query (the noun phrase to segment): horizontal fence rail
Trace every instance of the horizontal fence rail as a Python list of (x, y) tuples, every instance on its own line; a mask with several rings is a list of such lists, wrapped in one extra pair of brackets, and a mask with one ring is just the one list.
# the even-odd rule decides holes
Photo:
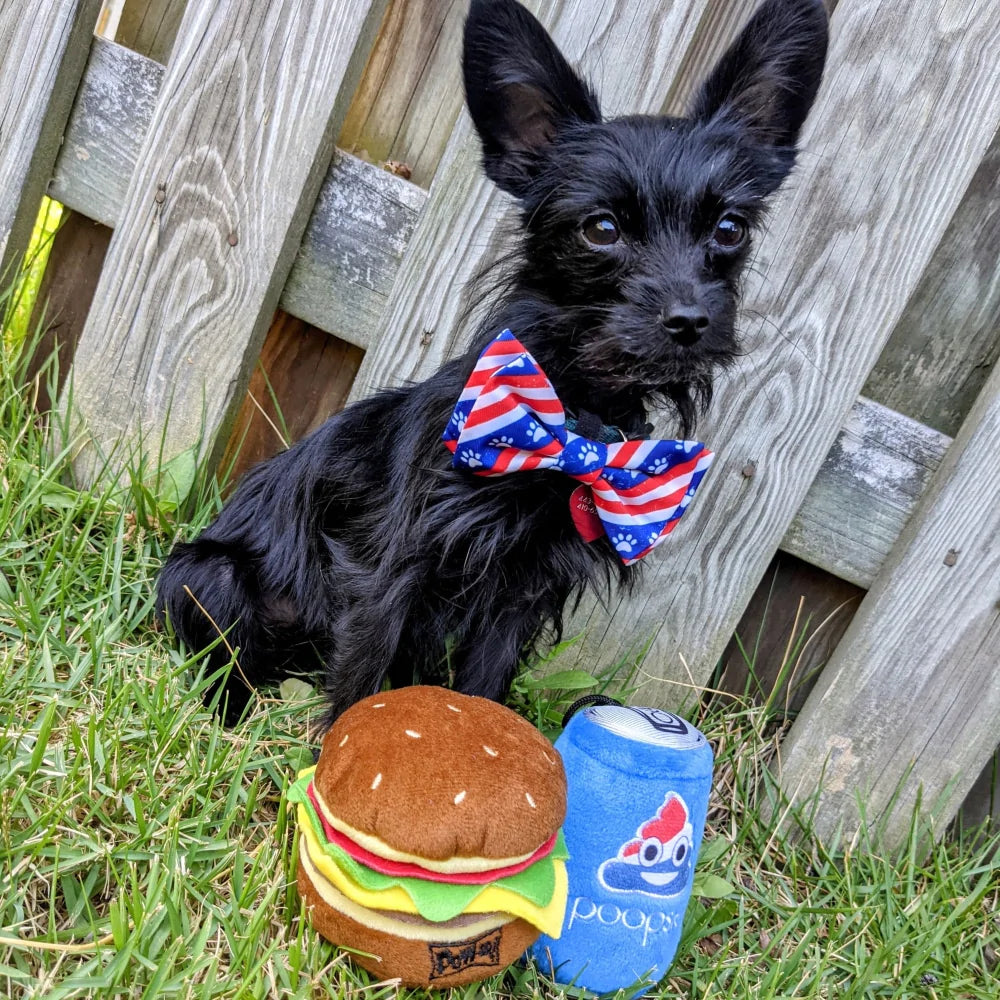
[(101, 0), (52, 0), (44, 5), (7, 3), (0, 8), (0, 280), (5, 280), (12, 265), (25, 253), (46, 181), (53, 164), (101, 6)]

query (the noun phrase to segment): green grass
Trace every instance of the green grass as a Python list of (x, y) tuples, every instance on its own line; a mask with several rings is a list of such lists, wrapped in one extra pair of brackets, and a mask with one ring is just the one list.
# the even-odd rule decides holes
[[(245, 723), (227, 732), (201, 705), (207, 679), (196, 661), (186, 660), (152, 622), (152, 585), (164, 552), (174, 538), (209, 519), (219, 500), (209, 492), (184, 524), (148, 490), (70, 489), (66, 455), (51, 454), (47, 419), (32, 412), (21, 334), (14, 335), (8, 295), (0, 378), (0, 992), (11, 997), (294, 998), (421, 996), (372, 982), (305, 924), (294, 887), (295, 837), (280, 794), (298, 768), (309, 759), (319, 700), (261, 699)], [(1000, 878), (993, 861), (997, 842), (947, 842), (920, 856), (916, 828), (909, 849), (893, 859), (872, 842), (840, 855), (808, 841), (788, 841), (762, 819), (767, 771), (783, 728), (776, 708), (739, 698), (718, 698), (698, 709), (696, 720), (717, 748), (717, 771), (699, 885), (717, 898), (693, 898), (678, 958), (656, 996), (722, 998), (995, 998)], [(582, 679), (571, 674), (559, 692), (526, 678), (513, 693), (515, 707), (551, 731)], [(558, 997), (561, 992), (531, 970), (515, 970), (454, 996)]]

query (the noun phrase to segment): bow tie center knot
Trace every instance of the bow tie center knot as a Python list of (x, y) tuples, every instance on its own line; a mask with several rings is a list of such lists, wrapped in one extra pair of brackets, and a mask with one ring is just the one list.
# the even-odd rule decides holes
[(567, 474), (586, 483), (593, 483), (601, 474), (607, 462), (608, 452), (604, 444), (569, 433), (566, 445), (559, 458), (559, 467)]

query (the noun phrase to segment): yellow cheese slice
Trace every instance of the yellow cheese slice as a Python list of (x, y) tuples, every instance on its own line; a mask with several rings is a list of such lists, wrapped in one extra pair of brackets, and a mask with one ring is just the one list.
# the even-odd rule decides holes
[(403, 919), (398, 912), (377, 910), (362, 906), (345, 896), (317, 871), (307, 850), (303, 850), (300, 855), (300, 862), (317, 892), (327, 905), (365, 926), (403, 939), (442, 943), (465, 940), (493, 930), (515, 919), (505, 914), (465, 915), (458, 919), (438, 924), (417, 918)]
[[(507, 913), (525, 920), (552, 938), (560, 937), (568, 892), (568, 880), (564, 861), (554, 860), (555, 888), (551, 899), (545, 907), (539, 907), (518, 894), (495, 885), (487, 885), (463, 910), (467, 913)], [(297, 807), (298, 826), (301, 834), (300, 850), (304, 847), (308, 852), (313, 868), (345, 896), (364, 907), (377, 910), (393, 910), (406, 913), (420, 914), (407, 892), (398, 886), (376, 891), (368, 890), (354, 883), (323, 850), (317, 838), (305, 807), (300, 803)]]

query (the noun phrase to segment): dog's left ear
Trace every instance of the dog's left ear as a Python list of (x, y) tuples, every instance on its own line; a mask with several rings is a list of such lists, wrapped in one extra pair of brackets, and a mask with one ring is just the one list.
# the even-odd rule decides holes
[(789, 170), (794, 159), (795, 143), (818, 90), (824, 65), (828, 41), (827, 16), (822, 0), (766, 0), (721, 59), (702, 86), (693, 104), (691, 117), (702, 121), (723, 118), (746, 127), (760, 144), (785, 152)]
[(575, 73), (540, 23), (515, 0), (473, 0), (464, 30), (463, 68), (467, 105), (482, 142), (484, 171), (498, 186), (516, 197), (524, 197), (545, 150), (559, 131), (576, 123), (601, 121), (598, 100), (584, 81)]

